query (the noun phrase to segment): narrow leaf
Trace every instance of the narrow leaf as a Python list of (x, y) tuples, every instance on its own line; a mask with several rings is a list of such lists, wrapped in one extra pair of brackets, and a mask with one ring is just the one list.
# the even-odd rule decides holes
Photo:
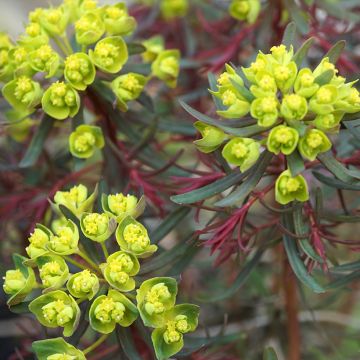
[(264, 360), (278, 360), (278, 359), (277, 355), (275, 351), (272, 347), (269, 347), (264, 350), (263, 359)]
[(289, 168), (292, 175), (292, 176), (296, 176), (303, 172), (305, 169), (305, 167), (304, 162), (298, 150), (296, 148), (294, 152), (293, 150), (293, 153), (287, 156), (286, 157), (288, 168)]
[(146, 51), (146, 49), (142, 44), (136, 43), (128, 43), (127, 46), (128, 52), (130, 57), (132, 55), (140, 54)]
[(334, 70), (329, 69), (324, 72), (316, 77), (314, 81), (316, 83), (321, 86), (328, 84), (333, 77), (335, 73)]
[[(214, 73), (210, 72), (208, 74), (208, 78), (210, 89), (215, 92), (217, 91), (217, 80)], [(225, 110), (226, 108), (222, 103), (222, 102), (219, 98), (212, 94), (212, 97), (216, 107), (219, 110)]]
[(282, 44), (286, 45), (287, 48), (289, 48), (294, 42), (296, 30), (296, 26), (294, 22), (290, 22), (285, 28), (282, 40)]
[(307, 39), (297, 51), (294, 55), (292, 60), (297, 64), (298, 68), (302, 65), (304, 58), (306, 58), (307, 55), (310, 48), (314, 42), (315, 38), (314, 37), (310, 37), (312, 38)]
[(335, 178), (332, 178), (321, 173), (317, 171), (313, 171), (313, 174), (317, 180), (318, 179), (321, 182), (329, 186), (330, 187), (338, 189), (349, 190), (360, 191), (360, 183), (358, 184), (350, 184)]
[(335, 64), (340, 57), (343, 50), (344, 50), (346, 43), (346, 41), (345, 40), (341, 40), (331, 47), (324, 57), (328, 57), (330, 62), (334, 64)]
[(130, 328), (126, 328), (119, 326), (118, 326), (116, 330), (116, 332), (117, 338), (120, 344), (122, 349), (129, 360), (142, 360), (143, 358), (138, 352), (135, 346), (132, 336)]
[(233, 85), (236, 89), (248, 102), (252, 102), (255, 98), (255, 96), (244, 86), (242, 86), (236, 82), (232, 80), (231, 81)]

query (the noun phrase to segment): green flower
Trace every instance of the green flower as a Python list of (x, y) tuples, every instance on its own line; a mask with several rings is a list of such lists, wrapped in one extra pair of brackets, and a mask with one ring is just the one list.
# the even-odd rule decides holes
[(303, 97), (299, 95), (295, 94), (288, 94), (290, 95), (285, 95), (281, 104), (281, 115), (287, 120), (301, 120), (305, 117), (308, 112), (308, 108), (306, 99)]
[(287, 47), (283, 44), (282, 44), (278, 46), (272, 46), (270, 50), (271, 54), (268, 59), (273, 65), (276, 63), (284, 65), (288, 65), (290, 63), (292, 59), (294, 54), (294, 50), (292, 44), (289, 49), (288, 51)]
[(143, 41), (142, 44), (146, 49), (146, 51), (141, 54), (142, 58), (144, 62), (150, 62), (154, 61), (159, 54), (164, 50), (164, 40), (162, 36), (161, 35), (157, 35)]
[(338, 98), (334, 105), (336, 111), (342, 111), (348, 113), (355, 113), (360, 111), (360, 94), (357, 89), (352, 87), (355, 82), (351, 82), (343, 85), (338, 88)]
[(174, 88), (176, 87), (178, 75), (179, 75), (180, 67), (179, 61), (180, 59), (180, 54), (179, 50), (165, 50), (160, 53), (152, 64), (151, 69), (153, 74), (161, 80), (165, 82), (168, 87)]
[(8, 49), (4, 48), (5, 49), (0, 49), (0, 81), (6, 82), (11, 80), (13, 76), (13, 63), (11, 62)]
[(33, 49), (37, 48), (46, 44), (48, 44), (49, 40), (49, 39), (46, 33), (39, 23), (35, 22), (31, 22), (26, 26), (25, 30), (25, 34), (24, 34), (19, 38), (18, 43), (22, 46)]
[(306, 158), (312, 161), (315, 160), (318, 154), (330, 150), (332, 145), (330, 141), (326, 135), (320, 130), (315, 129), (311, 129), (306, 132), (304, 136), (300, 138), (299, 143), (299, 149), (301, 154)]
[(303, 202), (308, 201), (309, 197), (308, 187), (305, 179), (303, 176), (299, 175), (292, 177), (290, 170), (287, 170), (282, 172), (279, 176), (276, 181), (275, 188), (275, 197), (277, 202), (283, 205), (287, 204), (292, 201), (297, 200)]
[(17, 142), (22, 143), (26, 141), (29, 135), (34, 124), (34, 120), (28, 117), (28, 112), (20, 112), (14, 109), (10, 109), (4, 113), (5, 117), (9, 124), (6, 128), (6, 132), (11, 138)]
[(194, 141), (194, 143), (199, 151), (204, 153), (208, 153), (212, 152), (218, 148), (223, 142), (227, 137), (223, 131), (214, 126), (208, 125), (202, 122), (198, 121), (193, 124), (197, 130), (201, 133), (202, 137), (201, 139)]
[(44, 255), (48, 253), (47, 246), (49, 242), (51, 233), (49, 229), (48, 229), (44, 226), (40, 224), (36, 224), (36, 226), (33, 232), (28, 239), (30, 244), (25, 249), (28, 255), (31, 259), (37, 258), (39, 256)]
[(198, 325), (199, 307), (192, 304), (181, 304), (175, 306), (164, 315), (166, 322), (164, 327), (155, 329), (152, 334), (152, 340), (156, 355), (158, 360), (164, 360), (170, 358), (181, 350), (184, 345), (183, 334), (189, 333), (194, 331)]
[(128, 327), (135, 321), (138, 316), (138, 312), (136, 306), (125, 296), (116, 290), (110, 289), (107, 295), (102, 295), (96, 298), (92, 304), (89, 313), (90, 326), (96, 331), (104, 334), (108, 334), (114, 331), (117, 324), (123, 327)]
[(59, 256), (53, 255), (48, 255), (46, 256), (41, 256), (36, 259), (36, 263), (39, 269), (40, 278), (43, 284), (46, 289), (47, 290), (43, 292), (47, 292), (61, 288), (65, 284), (68, 279), (69, 274), (69, 270), (67, 265), (63, 258)]
[(51, 37), (60, 35), (60, 36), (64, 34), (69, 19), (69, 15), (70, 15), (65, 6), (58, 6), (60, 7), (46, 9), (42, 9), (39, 19), (40, 24)]
[(135, 29), (137, 25), (135, 18), (131, 16), (129, 16), (126, 5), (125, 3), (118, 3), (115, 5), (103, 7), (102, 15), (104, 23), (105, 23), (106, 31), (109, 35), (128, 35), (132, 33)]
[(93, 11), (91, 12), (87, 12), (83, 15), (76, 21), (75, 26), (75, 34), (77, 43), (81, 45), (89, 45), (97, 42), (101, 38), (105, 31), (105, 25), (100, 16), (97, 12)]
[(115, 37), (110, 37), (100, 40), (96, 45), (94, 50), (89, 50), (89, 55), (94, 64), (101, 70), (108, 73), (115, 73), (119, 72), (128, 59), (128, 52), (126, 44), (123, 39), (119, 36), (113, 36)]
[(284, 93), (288, 92), (289, 90), (294, 84), (297, 74), (297, 66), (295, 62), (292, 61), (287, 64), (280, 64), (274, 63), (273, 66), (273, 75), (275, 79), (277, 85), (280, 90)]
[(127, 216), (131, 216), (134, 218), (136, 218), (142, 214), (145, 208), (146, 203), (144, 197), (141, 197), (139, 201), (136, 196), (128, 194), (126, 195), (120, 193), (108, 195), (102, 194), (101, 202), (104, 212), (111, 216), (115, 218), (118, 223)]
[(320, 75), (329, 70), (332, 70), (334, 73), (334, 78), (338, 71), (333, 63), (330, 62), (328, 57), (326, 57), (322, 59), (320, 63), (315, 69), (312, 74), (316, 77)]
[(250, 24), (254, 23), (257, 19), (259, 13), (261, 9), (261, 5), (259, 0), (232, 0), (232, 1), (229, 7), (229, 12), (232, 17), (236, 19), (248, 22)]
[(150, 244), (150, 239), (147, 231), (145, 227), (140, 223), (130, 216), (127, 216), (120, 222), (116, 230), (116, 239), (120, 247), (124, 251), (128, 251), (139, 257), (143, 258), (148, 257), (157, 250), (157, 246)]
[(63, 120), (69, 117), (74, 117), (78, 113), (80, 106), (80, 98), (76, 90), (71, 87), (70, 85), (63, 82), (57, 81), (51, 85), (45, 92), (42, 98), (42, 105), (44, 112), (54, 118), (59, 120)]
[(250, 168), (257, 160), (260, 154), (260, 144), (255, 140), (248, 138), (244, 138), (236, 137), (229, 141), (224, 147), (222, 152), (222, 156), (226, 159), (228, 163), (239, 166), (241, 171), (243, 172)]
[(85, 185), (80, 184), (71, 188), (70, 190), (66, 191), (57, 191), (54, 197), (54, 201), (57, 206), (61, 205), (65, 207), (71, 211), (75, 215), (79, 218), (83, 212), (88, 212), (92, 211), (94, 201), (97, 195), (97, 186), (93, 193), (88, 197), (88, 190)]
[(250, 109), (252, 117), (258, 120), (257, 122), (259, 126), (265, 127), (269, 127), (275, 124), (278, 118), (278, 113), (279, 103), (276, 97), (270, 96), (259, 98), (254, 100), (251, 104), (251, 108)]
[(189, 4), (188, 0), (161, 0), (160, 7), (161, 12), (162, 16), (165, 20), (171, 20), (175, 18), (182, 17), (183, 17), (187, 14), (189, 6)]
[(111, 286), (120, 291), (125, 292), (132, 291), (135, 287), (135, 281), (133, 278), (139, 271), (140, 267), (138, 259), (133, 254), (122, 251), (118, 251), (109, 256), (106, 263), (100, 265), (103, 272), (106, 280)]
[(69, 255), (76, 253), (78, 249), (79, 234), (78, 229), (74, 222), (70, 220), (67, 220), (67, 224), (59, 228), (55, 233), (56, 234), (51, 235), (49, 243), (47, 247), (50, 252), (60, 256)]
[(168, 310), (174, 307), (176, 301), (177, 291), (177, 283), (175, 279), (168, 277), (156, 277), (143, 282), (137, 292), (136, 299), (139, 312), (145, 326), (154, 327), (162, 327), (165, 325), (166, 321), (163, 314)]
[(129, 101), (134, 100), (139, 97), (145, 86), (147, 82), (147, 78), (140, 74), (132, 73), (128, 73), (115, 78), (111, 83), (111, 88), (117, 98), (118, 103), (121, 109), (126, 111), (127, 107), (126, 103)]
[(83, 213), (80, 219), (81, 230), (86, 237), (94, 241), (99, 242), (103, 242), (109, 238), (115, 229), (115, 222), (111, 221), (109, 217), (106, 213), (101, 214), (97, 213)]
[(251, 63), (250, 67), (246, 68), (242, 68), (243, 71), (247, 79), (252, 83), (256, 83), (256, 75), (263, 72), (270, 73), (271, 73), (272, 69), (272, 63), (270, 60), (270, 55), (266, 55), (264, 54), (260, 51), (258, 55), (257, 56), (255, 61)]
[(13, 45), (11, 40), (8, 34), (4, 32), (0, 32), (0, 49), (10, 49)]
[(78, 126), (71, 134), (69, 138), (69, 145), (70, 151), (72, 155), (78, 158), (89, 158), (93, 156), (96, 149), (102, 149), (104, 146), (104, 139), (101, 127), (86, 125), (83, 124)]
[(26, 47), (22, 46), (18, 46), (10, 49), (8, 53), (8, 60), (11, 64), (14, 73), (17, 77), (24, 76), (32, 77), (33, 76), (35, 72), (31, 67), (29, 61), (29, 51)]
[(69, 344), (62, 338), (53, 338), (44, 340), (36, 341), (32, 343), (32, 348), (35, 353), (38, 360), (86, 360), (85, 356), (82, 351), (79, 350), (70, 344)]
[(33, 22), (38, 23), (40, 22), (40, 18), (42, 17), (44, 9), (42, 8), (36, 8), (30, 12), (28, 16), (29, 22)]
[(95, 78), (96, 74), (95, 67), (91, 61), (88, 55), (84, 53), (75, 53), (66, 58), (65, 63), (64, 75), (66, 80), (69, 82), (72, 87), (78, 90), (85, 90), (88, 85), (92, 84)]
[(286, 155), (290, 155), (296, 148), (299, 138), (299, 134), (296, 129), (283, 125), (279, 125), (272, 129), (267, 139), (267, 146), (268, 150), (276, 154), (282, 153)]
[(74, 298), (64, 292), (65, 291), (56, 290), (42, 295), (32, 301), (29, 305), (29, 310), (35, 315), (37, 319), (42, 325), (50, 328), (63, 327), (63, 335), (67, 337), (72, 335), (76, 329), (78, 325), (80, 317), (80, 310)]
[(255, 76), (256, 85), (251, 85), (250, 90), (256, 97), (275, 96), (277, 91), (277, 85), (275, 79), (272, 75), (272, 74), (266, 71), (259, 71)]
[(317, 115), (315, 119), (314, 120), (314, 125), (315, 125), (317, 129), (328, 132), (338, 132), (339, 130), (339, 125), (341, 121), (344, 114), (341, 112), (336, 112), (331, 114), (331, 113), (323, 115)]
[(54, 76), (58, 70), (60, 66), (61, 62), (60, 57), (57, 52), (54, 51), (49, 45), (45, 44), (30, 53), (29, 58), (30, 64), (33, 69), (38, 72), (43, 72), (47, 73), (46, 78), (50, 78)]
[(2, 93), (5, 98), (13, 108), (21, 112), (31, 113), (40, 102), (42, 94), (41, 87), (39, 83), (34, 81), (30, 78), (26, 76), (22, 76), (15, 79), (6, 84), (2, 89)]
[(333, 85), (325, 85), (320, 87), (310, 100), (309, 105), (310, 110), (319, 115), (324, 115), (330, 113), (334, 111), (334, 104), (338, 97), (338, 92), (337, 88)]
[(29, 267), (23, 264), (27, 259), (22, 256), (17, 254), (13, 254), (13, 261), (15, 266), (15, 270), (8, 270), (6, 273), (4, 278), (3, 289), (6, 294), (11, 295), (7, 302), (9, 306), (15, 305), (21, 303), (26, 297), (36, 286), (36, 280), (34, 271)]
[(295, 81), (294, 86), (295, 93), (306, 98), (310, 98), (311, 97), (315, 94), (319, 87), (319, 85), (313, 81), (316, 79), (312, 72), (309, 68), (304, 68), (299, 71), (299, 72)]
[(71, 295), (74, 297), (82, 299), (87, 298), (85, 299), (91, 300), (97, 293), (99, 289), (99, 280), (97, 276), (89, 270), (84, 270), (71, 276), (67, 283), (67, 288)]

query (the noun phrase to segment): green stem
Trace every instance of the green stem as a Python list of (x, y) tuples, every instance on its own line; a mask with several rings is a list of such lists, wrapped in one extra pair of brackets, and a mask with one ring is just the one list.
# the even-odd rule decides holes
[(87, 268), (86, 266), (73, 259), (68, 256), (64, 256), (65, 260), (69, 262), (77, 267), (81, 269), (86, 270)]
[(62, 39), (64, 43), (64, 44), (67, 49), (70, 55), (71, 54), (73, 53), (73, 50), (71, 44), (70, 44), (68, 39), (66, 35), (65, 35), (61, 37), (63, 38)]
[(65, 56), (71, 55), (70, 54), (67, 48), (63, 42), (58, 38), (57, 37), (53, 37), (53, 39), (54, 41), (61, 50)]
[(81, 50), (82, 52), (86, 53), (87, 51), (87, 46), (86, 45), (82, 45)]
[(96, 272), (100, 272), (99, 269), (98, 265), (90, 259), (90, 257), (84, 252), (80, 250), (78, 250), (77, 254), (87, 262)]
[(90, 352), (92, 351), (97, 347), (104, 341), (105, 341), (108, 336), (108, 334), (105, 334), (101, 336), (100, 335), (99, 339), (90, 346), (87, 348), (83, 350), (84, 355), (86, 355)]
[(101, 242), (101, 247), (105, 257), (105, 261), (109, 256), (109, 255), (108, 251), (104, 242)]

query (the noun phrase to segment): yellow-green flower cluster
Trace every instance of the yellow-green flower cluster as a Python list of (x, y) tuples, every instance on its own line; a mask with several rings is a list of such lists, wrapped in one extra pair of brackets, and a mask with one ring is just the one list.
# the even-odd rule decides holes
[[(354, 86), (355, 82), (346, 83), (345, 78), (339, 76), (335, 65), (331, 63), (328, 57), (323, 58), (318, 66), (313, 70), (306, 68), (299, 69), (292, 46), (281, 45), (272, 47), (269, 54), (259, 53), (249, 67), (239, 70), (226, 64), (226, 71), (221, 74), (217, 80), (217, 91), (210, 91), (220, 102), (222, 108), (217, 111), (218, 115), (227, 119), (240, 119), (251, 115), (246, 121), (254, 123), (256, 130), (249, 132), (253, 137), (236, 136), (226, 124), (217, 126), (212, 122), (196, 122), (195, 126), (203, 137), (195, 142), (199, 150), (206, 153), (214, 151), (223, 145), (222, 154), (229, 164), (238, 166), (244, 172), (255, 164), (261, 153), (262, 147), (275, 154), (282, 154), (289, 156), (298, 151), (305, 160), (314, 161), (319, 154), (330, 150), (332, 145), (327, 134), (338, 133), (343, 115), (360, 112), (360, 93)], [(289, 169), (279, 176), (276, 186), (276, 198), (279, 203), (285, 204), (293, 200), (306, 201), (308, 197), (308, 191), (305, 179), (300, 174), (293, 178)]]
[[(7, 271), (4, 280), (3, 289), (10, 297), (8, 302), (9, 306), (19, 304), (27, 298), (30, 300), (29, 309), (43, 326), (50, 328), (62, 328), (64, 337), (70, 337), (76, 330), (80, 321), (81, 311), (79, 304), (86, 301), (90, 302), (88, 316), (91, 328), (103, 336), (114, 331), (117, 326), (128, 327), (140, 316), (146, 326), (156, 328), (153, 333), (153, 342), (158, 359), (164, 359), (180, 350), (183, 345), (183, 334), (196, 329), (199, 309), (194, 305), (187, 304), (175, 306), (177, 287), (176, 279), (170, 278), (154, 278), (141, 282), (140, 278), (136, 278), (140, 270), (140, 259), (151, 256), (157, 249), (156, 245), (151, 244), (147, 229), (135, 219), (143, 213), (145, 201), (143, 197), (139, 200), (133, 195), (125, 195), (121, 193), (101, 196), (102, 209), (96, 213), (93, 208), (97, 194), (97, 189), (90, 196), (85, 185), (78, 185), (67, 191), (59, 191), (55, 194), (53, 208), (61, 220), (56, 226), (37, 225), (29, 237), (29, 244), (26, 250), (29, 258), (14, 254), (15, 269)], [(70, 345), (61, 338), (36, 341), (32, 346), (39, 359), (85, 359), (84, 353)], [(39, 288), (43, 291), (41, 295), (32, 291)], [(113, 253), (116, 240), (118, 244), (118, 250)], [(97, 246), (102, 249), (101, 257), (97, 252)]]
[(261, 8), (261, 4), (260, 0), (232, 0), (229, 6), (229, 12), (232, 17), (238, 20), (245, 21), (250, 24), (254, 23), (257, 19)]

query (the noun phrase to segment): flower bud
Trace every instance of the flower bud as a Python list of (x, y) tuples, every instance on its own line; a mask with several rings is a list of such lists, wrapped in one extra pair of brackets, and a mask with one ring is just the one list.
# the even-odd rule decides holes
[(123, 39), (119, 36), (113, 36), (115, 37), (110, 37), (100, 40), (96, 45), (94, 50), (89, 50), (89, 55), (93, 63), (101, 70), (108, 73), (115, 73), (119, 72), (128, 59), (128, 52), (126, 44)]
[(96, 149), (102, 149), (104, 146), (104, 139), (101, 127), (86, 125), (79, 125), (71, 134), (69, 138), (69, 145), (70, 151), (72, 155), (78, 158), (89, 158), (93, 156)]
[(198, 121), (193, 124), (197, 130), (201, 133), (202, 137), (201, 139), (194, 141), (194, 143), (199, 151), (205, 153), (209, 153), (214, 151), (221, 146), (223, 142), (227, 137), (223, 131), (214, 126), (208, 125), (202, 122)]
[(121, 193), (114, 194), (108, 195), (103, 194), (101, 201), (104, 212), (111, 216), (111, 217), (115, 217), (116, 221), (120, 223), (122, 219), (127, 216), (131, 216), (135, 218), (139, 216), (143, 213), (145, 206), (145, 200), (142, 196), (139, 201), (134, 195), (129, 194), (125, 195)]
[(135, 282), (133, 278), (138, 272), (140, 268), (139, 262), (135, 256), (129, 253), (123, 251), (119, 251), (107, 257), (107, 262), (101, 265), (101, 268), (107, 281), (111, 286), (120, 291), (125, 292), (133, 290), (135, 287)]
[(81, 229), (84, 235), (91, 240), (99, 242), (103, 242), (108, 239), (111, 235), (114, 229), (114, 224), (110, 221), (109, 216), (105, 213), (101, 214), (97, 213), (83, 213), (80, 220)]
[(295, 94), (288, 94), (290, 95), (285, 95), (281, 104), (281, 113), (283, 117), (287, 120), (294, 120), (298, 121), (303, 119), (306, 115), (308, 111), (308, 109), (307, 102), (305, 98), (299, 95)]
[(63, 82), (57, 81), (51, 85), (45, 92), (42, 99), (42, 105), (44, 112), (54, 118), (59, 120), (63, 120), (69, 117), (74, 117), (78, 113), (80, 106), (80, 98), (76, 90), (71, 87), (70, 85)]
[(259, 0), (232, 0), (232, 1), (229, 7), (229, 12), (232, 17), (236, 19), (248, 22), (250, 24), (254, 24), (257, 19), (259, 13), (261, 9), (261, 5)]
[(306, 158), (312, 161), (314, 161), (319, 153), (329, 151), (332, 145), (330, 141), (326, 135), (320, 130), (315, 129), (311, 129), (306, 132), (304, 136), (300, 138), (299, 143), (299, 149), (301, 154)]
[(166, 83), (166, 85), (172, 88), (176, 87), (178, 75), (179, 75), (180, 67), (179, 61), (180, 59), (180, 54), (179, 50), (165, 50), (160, 53), (152, 64), (151, 68), (154, 75)]
[(149, 256), (157, 250), (157, 246), (150, 244), (150, 239), (147, 231), (145, 227), (140, 223), (130, 216), (125, 217), (118, 226), (116, 232), (116, 239), (119, 245), (122, 250), (127, 251), (136, 255), (136, 256), (144, 258)]
[(282, 153), (286, 155), (290, 155), (296, 148), (299, 139), (299, 135), (296, 129), (284, 125), (280, 125), (273, 128), (270, 133), (267, 140), (267, 146), (268, 150), (276, 154)]
[(30, 244), (25, 249), (28, 255), (31, 259), (33, 259), (39, 256), (44, 255), (48, 252), (47, 248), (50, 238), (51, 231), (44, 226), (40, 224), (37, 224), (33, 232), (28, 239)]
[(238, 166), (243, 173), (245, 171), (255, 164), (260, 154), (260, 145), (257, 141), (250, 138), (240, 138), (236, 137), (229, 141), (223, 148), (222, 155), (228, 163)]
[(116, 290), (110, 289), (107, 295), (102, 295), (96, 298), (92, 304), (89, 313), (90, 326), (96, 331), (105, 334), (111, 333), (115, 328), (117, 324), (123, 327), (128, 327), (135, 321), (138, 316), (138, 312), (135, 305), (125, 296)]
[(91, 12), (87, 12), (83, 15), (76, 21), (75, 26), (75, 34), (77, 43), (81, 45), (89, 45), (97, 42), (101, 38), (105, 31), (105, 25), (100, 16), (97, 12), (93, 11)]
[(70, 255), (76, 253), (78, 249), (79, 234), (78, 229), (74, 222), (68, 220), (66, 225), (59, 228), (55, 233), (55, 235), (51, 235), (49, 245), (48, 243), (48, 248), (50, 252), (58, 255)]
[(48, 45), (43, 45), (38, 48), (30, 53), (29, 58), (31, 67), (38, 72), (43, 72), (47, 73), (46, 79), (54, 76), (58, 70), (60, 66), (60, 58), (58, 54)]
[(305, 179), (303, 176), (299, 175), (292, 177), (290, 170), (287, 170), (282, 172), (279, 176), (276, 181), (275, 188), (275, 197), (277, 202), (283, 205), (287, 204), (292, 201), (297, 200), (303, 202), (308, 201), (309, 197), (308, 187)]
[(166, 20), (171, 20), (175, 18), (178, 18), (183, 17), (187, 14), (189, 6), (189, 4), (188, 0), (162, 0), (160, 4), (160, 9), (162, 17)]
[(129, 16), (126, 5), (125, 3), (120, 3), (110, 6), (105, 6), (102, 12), (103, 20), (105, 24), (106, 32), (110, 35), (128, 35), (132, 33), (135, 29), (137, 25), (135, 18), (131, 16)]
[(146, 49), (146, 51), (141, 54), (142, 58), (144, 62), (150, 62), (154, 61), (159, 54), (164, 50), (164, 40), (162, 36), (161, 35), (157, 35), (143, 41), (142, 44)]
[(91, 270), (84, 270), (80, 272), (71, 276), (67, 283), (67, 288), (71, 295), (74, 297), (83, 299), (84, 298), (91, 300), (97, 293), (99, 289), (99, 281), (98, 277), (94, 274), (89, 271)]
[(36, 262), (39, 268), (39, 272), (42, 283), (46, 289), (46, 291), (49, 291), (57, 289), (63, 286), (67, 280), (69, 275), (69, 270), (67, 265), (63, 258), (58, 256), (52, 255), (50, 256), (41, 256), (36, 259)]
[(271, 54), (269, 57), (269, 61), (273, 62), (274, 59), (278, 64), (284, 65), (288, 65), (291, 61), (293, 57), (294, 53), (294, 50), (292, 44), (289, 49), (288, 51), (287, 47), (283, 44), (282, 44), (278, 46), (272, 46), (270, 50)]
[(275, 124), (278, 118), (278, 111), (279, 103), (276, 97), (268, 96), (266, 97), (258, 98), (254, 100), (251, 104), (251, 115), (258, 120), (257, 122), (259, 126), (265, 127), (269, 127)]
[(63, 291), (55, 290), (40, 296), (32, 301), (29, 305), (29, 309), (36, 317), (39, 322), (43, 325), (50, 328), (62, 327), (64, 328), (63, 332), (64, 336), (71, 336), (76, 329), (80, 316), (80, 310), (75, 300)]
[(66, 80), (70, 83), (72, 87), (78, 90), (85, 90), (88, 85), (92, 84), (95, 78), (96, 74), (95, 66), (94, 66), (89, 57), (89, 56), (83, 53), (75, 53), (66, 58), (65, 63), (64, 75)]

